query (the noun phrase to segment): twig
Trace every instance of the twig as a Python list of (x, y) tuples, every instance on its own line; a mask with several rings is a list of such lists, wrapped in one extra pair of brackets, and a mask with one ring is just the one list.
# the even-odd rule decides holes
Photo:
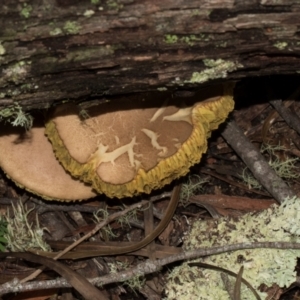
[(287, 185), (275, 172), (269, 165), (265, 160), (261, 153), (258, 151), (252, 143), (248, 141), (247, 137), (243, 134), (242, 130), (238, 127), (234, 121), (230, 121), (225, 129), (222, 133), (222, 135), (235, 151), (242, 159), (247, 166), (251, 171), (255, 177), (265, 188), (279, 203), (283, 202), (287, 198), (291, 198), (297, 196)]
[(285, 121), (288, 125), (290, 127), (298, 132), (299, 135), (300, 133), (300, 121), (299, 117), (288, 108), (283, 105), (282, 100), (274, 100), (270, 101), (271, 105), (275, 108), (278, 113)]
[[(231, 251), (235, 251), (245, 249), (265, 248), (280, 249), (300, 249), (300, 243), (276, 242), (258, 242), (254, 243), (243, 243), (207, 248), (205, 249), (201, 248), (176, 254), (165, 258), (153, 260), (148, 260), (132, 268), (112, 274), (88, 280), (94, 285), (101, 286), (112, 283), (123, 282), (130, 279), (135, 276), (142, 276), (157, 272), (164, 266), (174, 262), (185, 260), (195, 259), (200, 257), (218, 254)], [(61, 278), (56, 280), (40, 281), (33, 282), (15, 285), (4, 283), (0, 288), (0, 294), (4, 294), (14, 292), (22, 292), (34, 290), (47, 289), (54, 288), (71, 287), (66, 280)]]

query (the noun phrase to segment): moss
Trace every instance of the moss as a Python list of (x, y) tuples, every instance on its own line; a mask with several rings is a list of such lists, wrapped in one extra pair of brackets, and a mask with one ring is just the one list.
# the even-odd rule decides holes
[(194, 72), (190, 80), (184, 81), (187, 83), (202, 83), (212, 79), (222, 78), (226, 78), (228, 73), (236, 70), (239, 68), (243, 67), (240, 63), (231, 61), (226, 61), (222, 59), (212, 60), (214, 59), (207, 59), (203, 60), (204, 65), (208, 67), (208, 68), (200, 72)]
[(32, 6), (27, 4), (28, 3), (24, 3), (23, 6), (22, 10), (20, 11), (20, 15), (24, 17), (25, 18), (29, 18), (32, 11)]
[(69, 21), (65, 22), (65, 24), (63, 28), (66, 33), (69, 34), (77, 34), (81, 28), (81, 26), (75, 21)]
[(91, 3), (95, 5), (100, 3), (100, 0), (91, 0)]

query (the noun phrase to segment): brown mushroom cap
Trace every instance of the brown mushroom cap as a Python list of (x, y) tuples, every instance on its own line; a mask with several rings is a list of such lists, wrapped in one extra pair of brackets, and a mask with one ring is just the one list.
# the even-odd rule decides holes
[(46, 133), (52, 143), (56, 155), (65, 168), (73, 175), (91, 184), (99, 193), (104, 193), (108, 196), (121, 198), (144, 192), (149, 193), (152, 189), (159, 188), (177, 178), (186, 174), (191, 166), (198, 162), (207, 147), (207, 140), (212, 130), (225, 120), (229, 112), (233, 109), (232, 91), (233, 85), (228, 85), (225, 92), (221, 89), (208, 90), (197, 96), (197, 101), (206, 100), (205, 102), (191, 103), (184, 103), (182, 98), (174, 99), (167, 101), (162, 105), (160, 101), (134, 101), (118, 102), (114, 101), (99, 105), (88, 110), (89, 117), (84, 120), (80, 118), (78, 106), (71, 104), (67, 104), (57, 107), (46, 126)]
[(35, 120), (32, 129), (26, 133), (25, 128), (15, 127), (8, 124), (1, 124), (0, 135), (0, 165), (9, 178), (11, 178), (18, 186), (23, 187), (29, 191), (42, 197), (48, 200), (69, 201), (86, 199), (96, 196), (90, 187), (68, 174), (55, 157), (51, 144), (44, 133), (45, 129), (42, 122)]

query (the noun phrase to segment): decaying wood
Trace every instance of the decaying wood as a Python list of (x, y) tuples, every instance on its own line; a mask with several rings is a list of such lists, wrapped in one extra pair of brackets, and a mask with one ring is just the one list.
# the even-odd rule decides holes
[(17, 102), (26, 108), (48, 108), (53, 102), (67, 100), (89, 100), (130, 93), (169, 90), (187, 89), (222, 79), (235, 80), (250, 76), (278, 74), (296, 74), (300, 69), (300, 45), (298, 29), (300, 24), (300, 8), (298, 0), (249, 0), (245, 1), (223, 0), (153, 0), (149, 1), (127, 0), (35, 0), (29, 1), (3, 0), (0, 9), (0, 107), (7, 106)]

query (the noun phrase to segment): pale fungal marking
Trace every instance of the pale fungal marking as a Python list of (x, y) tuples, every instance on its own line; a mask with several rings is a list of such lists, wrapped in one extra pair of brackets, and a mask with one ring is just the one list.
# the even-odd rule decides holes
[(175, 113), (171, 115), (163, 117), (163, 120), (172, 121), (184, 121), (192, 125), (191, 113), (193, 108), (194, 107), (190, 106), (188, 107), (182, 108), (180, 109)]
[(133, 137), (131, 141), (127, 144), (120, 147), (110, 152), (106, 152), (109, 147), (110, 146), (105, 146), (101, 143), (99, 144), (97, 149), (95, 153), (92, 154), (89, 160), (90, 161), (94, 163), (94, 167), (96, 168), (102, 163), (109, 162), (113, 165), (115, 165), (115, 160), (122, 155), (126, 153), (128, 154), (130, 164), (132, 167), (136, 167), (136, 162), (134, 158), (135, 153), (134, 153), (133, 149), (134, 145), (137, 145), (136, 141), (136, 137)]
[(159, 116), (161, 116), (164, 112), (168, 104), (168, 100), (165, 100), (161, 108), (158, 109), (155, 113), (150, 120), (150, 123), (156, 121)]
[(161, 150), (158, 154), (158, 156), (164, 156), (166, 155), (168, 151), (167, 147), (160, 146), (157, 140), (158, 140), (159, 135), (156, 133), (148, 129), (144, 129), (146, 128), (140, 130), (145, 133), (151, 140), (151, 144), (155, 149), (160, 150)]

